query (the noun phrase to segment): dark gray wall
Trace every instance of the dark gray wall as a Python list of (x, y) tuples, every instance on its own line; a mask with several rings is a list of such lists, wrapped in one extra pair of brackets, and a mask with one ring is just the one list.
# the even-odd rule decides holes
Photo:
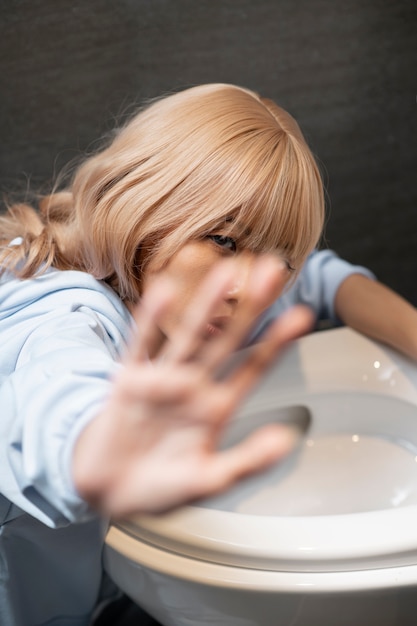
[(133, 102), (201, 82), (224, 81), (251, 87), (278, 101), (297, 117), (325, 172), (329, 201), (329, 217), (326, 231), (327, 243), (348, 260), (369, 266), (379, 277), (417, 305), (417, 221), (416, 156), (417, 0), (2, 0), (0, 7), (0, 184), (2, 191), (42, 184), (50, 179), (63, 164), (94, 143)]

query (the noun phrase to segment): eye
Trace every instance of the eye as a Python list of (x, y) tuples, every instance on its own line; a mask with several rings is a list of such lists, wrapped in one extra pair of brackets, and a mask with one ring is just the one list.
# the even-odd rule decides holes
[(292, 273), (296, 271), (296, 268), (292, 266), (288, 260), (285, 260), (285, 262), (287, 269), (290, 273)]
[(212, 234), (214, 235), (208, 235), (207, 238), (213, 241), (215, 244), (224, 249), (231, 252), (236, 252), (237, 248), (236, 242), (233, 238), (228, 236), (220, 235)]

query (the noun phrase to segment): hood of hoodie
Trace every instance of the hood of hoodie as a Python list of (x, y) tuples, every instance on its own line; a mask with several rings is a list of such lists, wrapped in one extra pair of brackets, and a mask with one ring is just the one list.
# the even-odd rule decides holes
[(0, 364), (11, 357), (10, 351), (7, 356), (6, 346), (14, 352), (18, 351), (32, 332), (39, 326), (54, 316), (64, 316), (78, 310), (88, 311), (101, 327), (117, 353), (120, 353), (128, 338), (132, 322), (132, 316), (115, 292), (105, 282), (97, 280), (87, 273), (76, 271), (62, 271), (51, 269), (41, 275), (30, 279), (19, 279), (8, 273), (3, 274), (0, 280), (0, 344), (3, 348), (0, 357)]

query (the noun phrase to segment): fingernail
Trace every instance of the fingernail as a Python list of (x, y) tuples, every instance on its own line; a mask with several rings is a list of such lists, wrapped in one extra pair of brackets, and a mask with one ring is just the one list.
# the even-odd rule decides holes
[(304, 437), (304, 431), (300, 427), (293, 425), (283, 427), (282, 435), (286, 444), (288, 451), (293, 451), (298, 448), (302, 441)]

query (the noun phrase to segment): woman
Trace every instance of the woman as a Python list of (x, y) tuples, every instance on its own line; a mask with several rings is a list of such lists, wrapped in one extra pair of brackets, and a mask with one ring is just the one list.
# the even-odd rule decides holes
[[(378, 320), (380, 303), (395, 310), (406, 326), (415, 321), (415, 310), (370, 277), (366, 270), (349, 266), (329, 252), (314, 252), (323, 224), (323, 189), (317, 166), (295, 120), (278, 106), (248, 90), (229, 85), (204, 85), (158, 100), (135, 116), (105, 149), (83, 162), (67, 188), (39, 201), (39, 213), (24, 205), (13, 206), (0, 221), (2, 278), (0, 283), (1, 463), (2, 522), (0, 540), (2, 547), (0, 617), (8, 626), (87, 625), (100, 598), (101, 551), (106, 518), (138, 512), (157, 512), (228, 487), (243, 475), (262, 469), (290, 450), (297, 436), (289, 427), (266, 426), (233, 449), (220, 453), (215, 448), (227, 419), (285, 343), (311, 327), (311, 313), (304, 307), (274, 318), (298, 301), (371, 333), (401, 348), (411, 343)], [(234, 349), (261, 336), (244, 363), (227, 375), (220, 375)], [(372, 306), (364, 312), (356, 298), (357, 290), (372, 294)]]

